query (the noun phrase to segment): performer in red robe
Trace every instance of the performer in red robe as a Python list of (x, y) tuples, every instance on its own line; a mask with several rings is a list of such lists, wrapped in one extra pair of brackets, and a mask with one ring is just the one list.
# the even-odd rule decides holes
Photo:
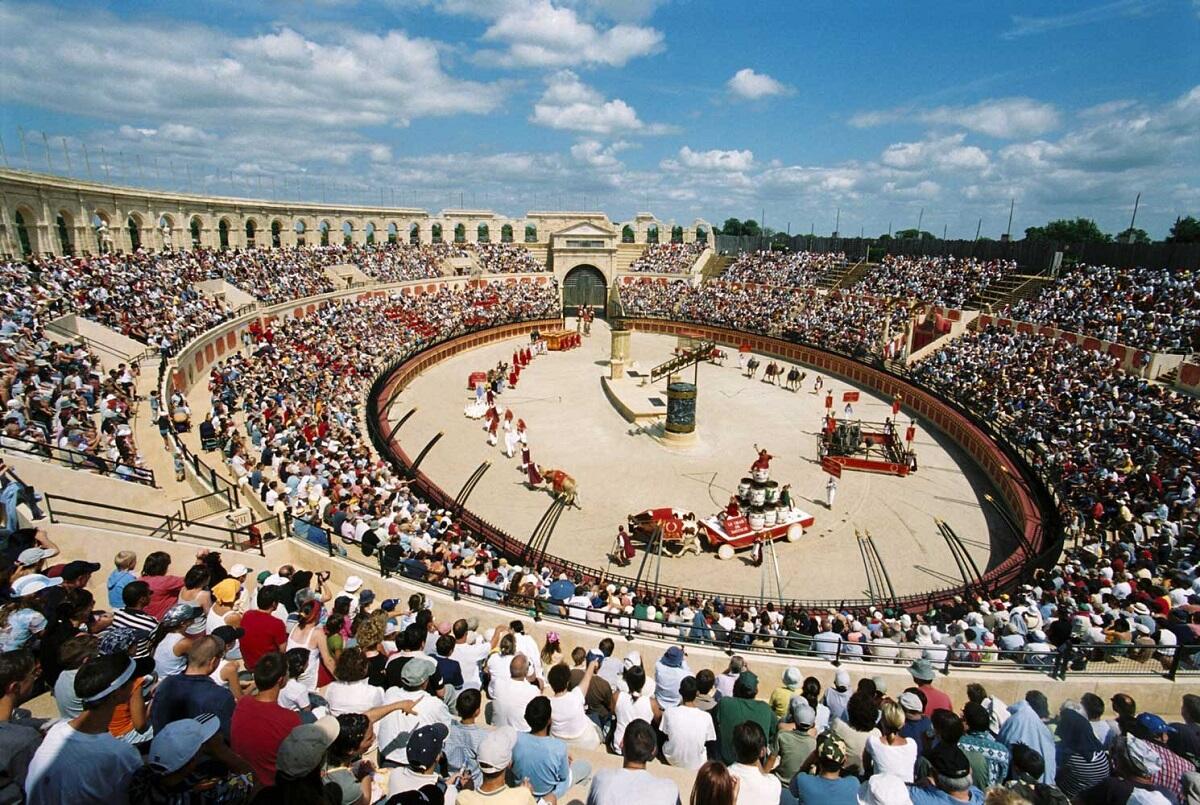
[(495, 402), (495, 394), (493, 389), (490, 383), (486, 391), (486, 402), (489, 407), (494, 406)]
[(531, 461), (528, 448), (523, 450), (523, 459), (526, 463), (526, 469), (528, 477), (528, 482), (530, 486), (538, 486), (542, 484), (544, 480), (538, 469), (537, 465)]
[(892, 403), (892, 412), (893, 416), (897, 416), (900, 410), (902, 396), (898, 394), (894, 396)]
[(498, 442), (499, 420), (498, 417), (492, 419), (488, 428), (488, 444), (495, 447)]
[(737, 517), (740, 513), (740, 507), (735, 496), (731, 496), (730, 500), (725, 509), (725, 513), (726, 517)]
[(766, 449), (759, 449), (757, 458), (751, 466), (749, 471), (761, 470), (759, 469), (765, 470), (769, 469), (769, 463), (773, 456), (768, 453)]

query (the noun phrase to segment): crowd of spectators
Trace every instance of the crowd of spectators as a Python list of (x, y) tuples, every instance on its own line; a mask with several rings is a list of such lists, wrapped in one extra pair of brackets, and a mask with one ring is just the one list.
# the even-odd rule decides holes
[(632, 272), (643, 273), (683, 274), (689, 273), (700, 255), (706, 247), (705, 243), (698, 241), (683, 243), (649, 244), (627, 269)]
[(824, 253), (801, 251), (796, 252), (759, 250), (752, 252), (744, 252), (721, 274), (721, 279), (732, 282), (790, 286), (814, 286), (828, 270), (846, 265), (845, 253)]
[(471, 245), (484, 274), (501, 273), (521, 273), (544, 272), (549, 270), (548, 266), (536, 259), (531, 251), (525, 245), (509, 242), (479, 242)]
[(1065, 270), (1035, 297), (1018, 301), (1006, 309), (1005, 314), (1019, 320), (1044, 324), (1149, 351), (1184, 353), (1200, 350), (1200, 280), (1194, 272), (1159, 269), (1080, 265)]
[(443, 276), (442, 264), (447, 259), (468, 257), (468, 251), (462, 244), (444, 243), (415, 244), (392, 243), (374, 246), (362, 246), (346, 247), (345, 262), (351, 262), (371, 278), (381, 282), (394, 282), (424, 279), (435, 279)]
[(746, 284), (719, 279), (695, 286), (683, 281), (663, 282), (647, 278), (620, 286), (620, 299), (626, 315), (673, 319), (717, 326), (794, 340), (857, 357), (878, 354), (885, 329), (892, 335), (902, 332), (909, 317), (909, 308), (879, 299), (836, 292), (825, 294), (813, 289), (799, 290), (783, 285)]
[(886, 297), (900, 297), (952, 308), (962, 308), (975, 297), (1006, 275), (1017, 270), (1016, 261), (934, 256), (916, 256), (886, 255), (879, 264), (872, 267), (849, 291)]

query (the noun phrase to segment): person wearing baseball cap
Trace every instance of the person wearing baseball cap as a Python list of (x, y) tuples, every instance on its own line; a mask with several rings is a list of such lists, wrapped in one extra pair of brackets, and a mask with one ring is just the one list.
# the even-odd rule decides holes
[(816, 719), (816, 711), (802, 695), (794, 695), (790, 701), (787, 719), (795, 728), (791, 730), (780, 730), (778, 737), (778, 748), (779, 762), (774, 772), (786, 786), (800, 770), (804, 763), (816, 748), (816, 736), (814, 730)]
[(1149, 742), (1130, 734), (1122, 734), (1115, 739), (1111, 752), (1114, 773), (1086, 794), (1086, 802), (1156, 802), (1155, 793), (1161, 796), (1169, 802), (1179, 801), (1167, 788), (1155, 781), (1162, 770), (1162, 761)]
[[(200, 795), (213, 801), (241, 801), (252, 793), (256, 781), (244, 762), (226, 748), (218, 735), (220, 724), (219, 719), (211, 713), (202, 713), (195, 717), (173, 721), (154, 737), (144, 766), (135, 773), (130, 783), (129, 797), (131, 802), (155, 802), (189, 798), (189, 794)], [(226, 762), (232, 763), (237, 768), (231, 768)]]
[[(444, 724), (440, 722), (421, 726), (410, 732), (406, 746), (407, 764), (390, 772), (388, 784), (388, 796), (421, 789), (429, 785), (437, 785), (441, 780), (437, 770), (450, 729)], [(446, 781), (447, 798), (451, 798), (458, 788), (470, 784), (470, 773), (465, 771), (453, 779)]]
[(767, 702), (756, 700), (759, 684), (757, 677), (752, 671), (742, 671), (734, 682), (731, 696), (722, 698), (713, 711), (722, 761), (729, 765), (736, 763), (736, 756), (733, 745), (733, 734), (736, 727), (746, 721), (751, 720), (759, 724), (767, 738), (768, 745), (775, 745), (779, 722)]
[(276, 756), (276, 783), (259, 796), (267, 802), (281, 804), (292, 801), (326, 802), (324, 795), (324, 781), (322, 776), (328, 751), (340, 734), (341, 728), (338, 719), (332, 716), (325, 716), (312, 723), (295, 727), (280, 743)]
[(848, 749), (845, 742), (832, 731), (826, 731), (816, 739), (816, 773), (803, 772), (794, 776), (790, 784), (790, 793), (804, 803), (829, 803), (833, 805), (852, 805), (856, 800), (859, 784), (858, 779), (852, 776), (843, 777), (841, 773), (847, 759)]
[(17, 558), (17, 567), (13, 574), (15, 579), (27, 573), (42, 573), (45, 560), (57, 555), (58, 550), (39, 546), (34, 546), (20, 552)]
[(1179, 801), (1183, 802), (1181, 782), (1184, 774), (1195, 771), (1194, 765), (1168, 748), (1168, 739), (1176, 732), (1175, 728), (1169, 725), (1159, 716), (1153, 713), (1143, 712), (1137, 716), (1133, 734), (1141, 738), (1159, 758), (1160, 770), (1151, 776), (1152, 782), (1165, 788)]
[(939, 744), (924, 754), (932, 769), (931, 786), (914, 785), (909, 792), (913, 805), (943, 805), (948, 802), (965, 802), (971, 805), (983, 805), (983, 792), (973, 785), (971, 765), (965, 753), (955, 744), (946, 742)]
[(488, 805), (492, 803), (503, 803), (507, 805), (534, 805), (535, 800), (531, 791), (527, 785), (509, 787), (505, 777), (513, 762), (513, 751), (517, 738), (517, 732), (511, 727), (497, 727), (487, 734), (478, 747), (477, 759), (483, 780), (476, 790), (463, 790), (458, 793), (457, 801), (458, 805)]

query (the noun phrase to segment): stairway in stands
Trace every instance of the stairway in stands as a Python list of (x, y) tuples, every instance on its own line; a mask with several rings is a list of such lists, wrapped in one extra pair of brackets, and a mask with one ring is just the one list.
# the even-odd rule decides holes
[(838, 288), (849, 288), (863, 278), (875, 265), (862, 260), (856, 263), (849, 263), (843, 266), (834, 266), (827, 269), (817, 281), (818, 286), (831, 290)]
[(703, 267), (701, 277), (703, 282), (707, 282), (720, 276), (734, 261), (735, 257), (727, 255), (716, 255), (707, 262), (707, 264)]
[(1050, 277), (1042, 275), (1010, 274), (969, 298), (964, 305), (964, 309), (990, 310), (996, 312), (1020, 300), (1035, 297), (1043, 287), (1053, 281)]

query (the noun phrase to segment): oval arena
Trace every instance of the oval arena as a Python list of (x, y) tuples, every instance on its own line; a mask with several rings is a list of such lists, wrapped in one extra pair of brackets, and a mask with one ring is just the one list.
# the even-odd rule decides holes
[[(341, 722), (371, 721), (379, 800), (409, 773), (455, 778), (461, 766), (417, 763), (430, 723), (446, 723), (445, 748), (477, 705), (480, 730), (524, 723), (494, 675), (512, 672), (555, 700), (559, 660), (592, 678), (572, 648), (597, 653), (618, 697), (612, 726), (636, 723), (619, 699), (651, 679), (651, 722), (667, 737), (682, 677), (728, 686), (725, 699), (783, 703), (773, 729), (795, 732), (802, 678), (813, 677), (822, 708), (848, 672), (856, 704), (879, 716), (913, 687), (927, 700), (1012, 702), (1024, 729), (1060, 742), (1086, 693), (1111, 709), (1133, 696), (1136, 712), (1185, 722), (1161, 744), (1184, 751), (1200, 664), (1194, 465), (1200, 415), (1193, 266), (1070, 267), (1057, 276), (1001, 255), (874, 253), (851, 240), (775, 251), (741, 248), (700, 218), (684, 225), (645, 214), (617, 222), (598, 212), (531, 212), (517, 219), (486, 211), (352, 208), (172, 194), (0, 170), (3, 330), (7, 609), (0, 626), (7, 672), (36, 655), (23, 677), (77, 672), (46, 646), (78, 645), (86, 663), (114, 653), (157, 679), (147, 715), (131, 715), (132, 744), (202, 711), (168, 679), (202, 667), (249, 699), (264, 693), (253, 631), (279, 604), (284, 649), (304, 649), (294, 681)], [(1110, 299), (1093, 299), (1093, 331), (1060, 316), (1059, 293), (1105, 273), (1156, 288), (1150, 307), (1173, 314), (1141, 330)], [(608, 751), (597, 741), (564, 736), (593, 774), (622, 767), (621, 748)], [(652, 747), (649, 770), (689, 795), (698, 776)], [(34, 716), (70, 715), (53, 684), (29, 689)], [(146, 596), (111, 603), (109, 577), (148, 583)], [(79, 631), (97, 610), (115, 611), (117, 632), (101, 624), (93, 647)], [(10, 624), (33, 623), (49, 599), (65, 614), (25, 635)], [(560, 802), (586, 802), (589, 781), (568, 778)], [(622, 543), (616, 530), (655, 510), (657, 519)], [(419, 716), (395, 702), (431, 701)], [(671, 396), (694, 391), (694, 411)]]

